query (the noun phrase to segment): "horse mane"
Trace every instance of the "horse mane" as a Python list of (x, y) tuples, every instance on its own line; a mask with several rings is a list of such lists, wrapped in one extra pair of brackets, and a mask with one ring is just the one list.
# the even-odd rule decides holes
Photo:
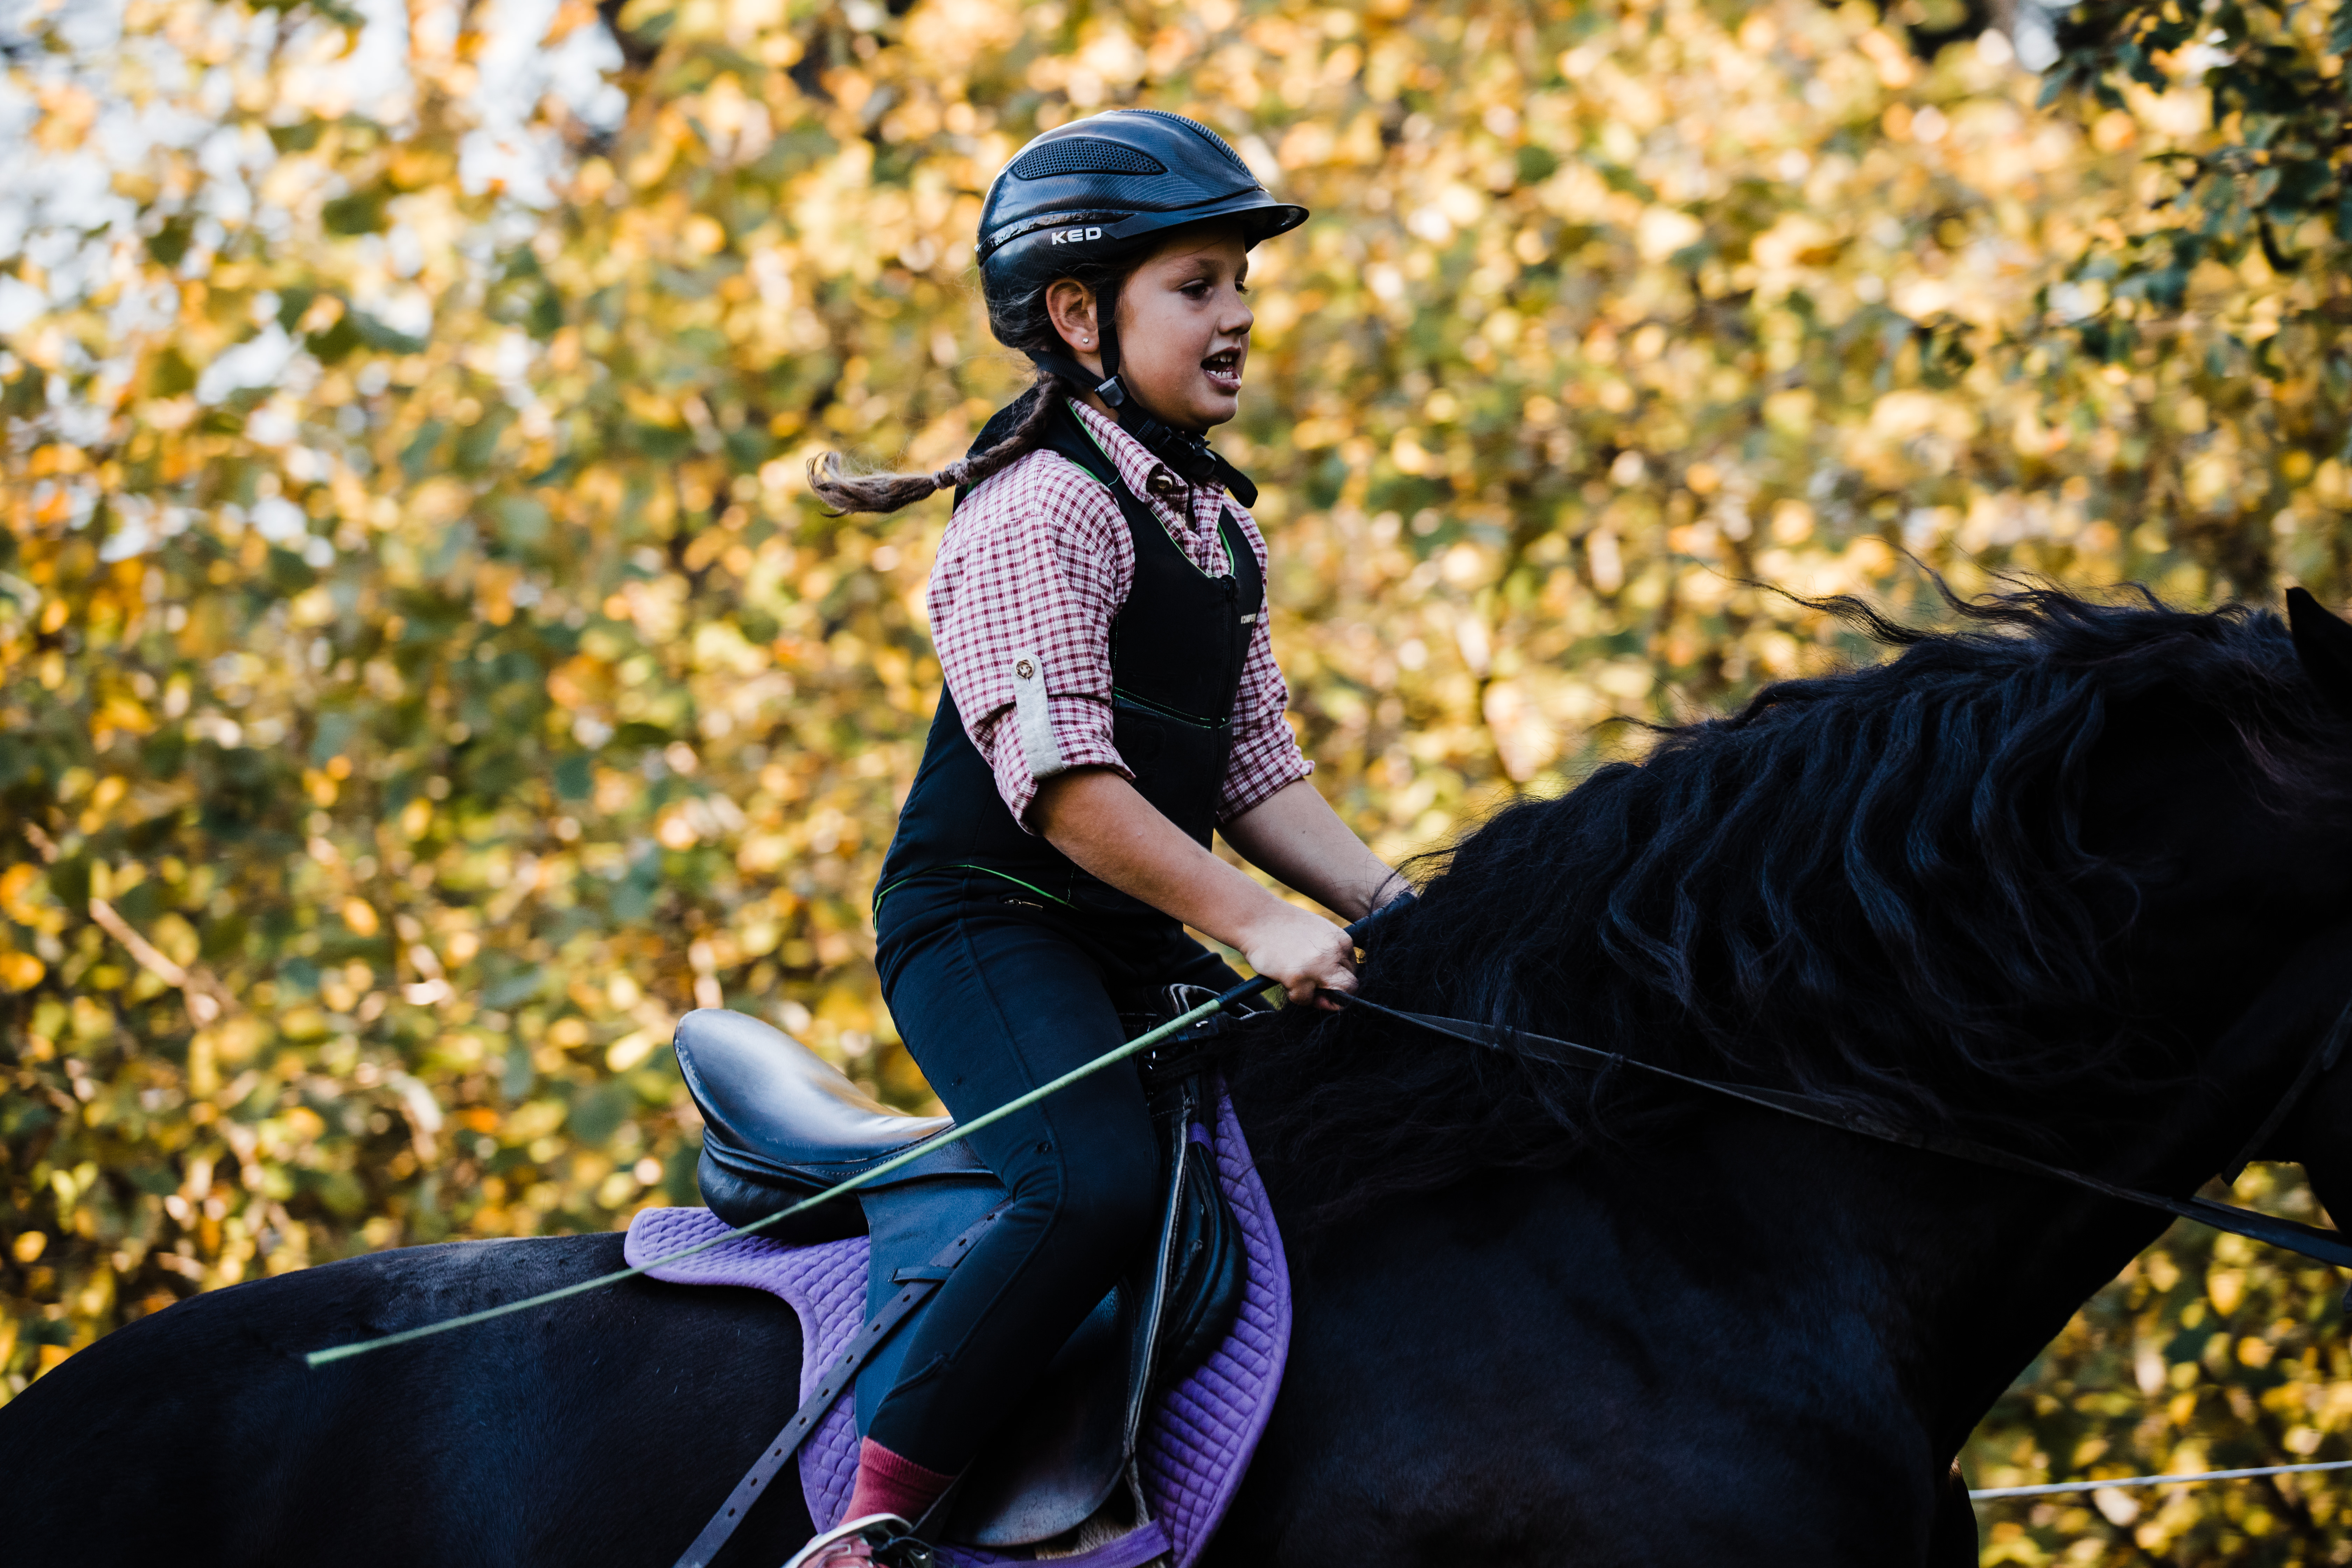
[[(1885, 662), (1768, 686), (1730, 715), (1664, 727), (1643, 761), (1606, 765), (1564, 795), (1512, 803), (1434, 858), (1418, 904), (1381, 937), (1364, 973), (1363, 994), (1391, 1005), (1548, 1033), (1695, 1073), (1800, 1090), (1915, 1125), (2024, 1125), (2012, 1113), (2050, 1093), (2115, 1090), (2148, 1064), (2128, 1043), (2164, 1036), (2161, 1021), (2134, 1017), (2113, 954), (2162, 866), (2132, 864), (2086, 845), (2082, 813), (2094, 747), (2122, 724), (2234, 733), (2257, 796), (2276, 810), (2306, 810), (2339, 797), (2343, 725), (2303, 671), (2279, 616), (2242, 606), (2185, 613), (2135, 587), (2105, 603), (2039, 584), (1965, 601), (1935, 581), (1958, 624), (1940, 632), (1906, 626), (1849, 597), (1809, 602), (1900, 653)], [(1431, 1190), (1491, 1168), (1556, 1166), (1690, 1110), (1688, 1095), (1660, 1094), (1638, 1075), (1561, 1066), (1529, 1049), (1486, 1051), (1365, 1015), (1288, 1009), (1251, 1031), (1234, 1072), (1257, 1148), (1316, 1192), (1327, 1218), (1388, 1194)]]

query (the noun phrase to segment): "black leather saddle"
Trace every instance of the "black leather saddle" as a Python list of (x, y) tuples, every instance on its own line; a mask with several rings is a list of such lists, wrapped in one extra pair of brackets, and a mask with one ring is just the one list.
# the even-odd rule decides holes
[[(919, 1523), (924, 1538), (1001, 1549), (1049, 1542), (1069, 1534), (1108, 1503), (1141, 1516), (1134, 1453), (1152, 1388), (1185, 1375), (1222, 1341), (1241, 1299), (1244, 1265), (1240, 1239), (1204, 1145), (1191, 1135), (1206, 1091), (1198, 1066), (1204, 1039), (1225, 1024), (1214, 1017), (1146, 1060), (1146, 1078), (1161, 1148), (1164, 1194), (1158, 1242), (1089, 1315), (932, 1518)], [(707, 1205), (731, 1226), (754, 1222), (941, 1135), (950, 1121), (908, 1117), (884, 1107), (791, 1037), (748, 1015), (706, 1008), (683, 1018), (673, 1042), (682, 1072), (707, 1124), (697, 1174)], [(965, 1142), (947, 1144), (850, 1193), (764, 1232), (794, 1246), (866, 1234), (871, 1241), (866, 1310), (871, 1318), (909, 1280), (940, 1278), (940, 1250), (1004, 1202), (1006, 1192)], [(910, 1335), (899, 1326), (856, 1373), (856, 1405), (861, 1434), (898, 1374)], [(1176, 986), (1167, 1014), (1129, 1018), (1129, 1037), (1211, 994)]]

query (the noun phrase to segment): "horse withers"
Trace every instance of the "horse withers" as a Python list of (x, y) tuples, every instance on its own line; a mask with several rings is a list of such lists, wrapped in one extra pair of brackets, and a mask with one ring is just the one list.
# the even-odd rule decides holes
[[(1959, 605), (1958, 631), (1926, 635), (1851, 610), (1902, 652), (1882, 665), (1768, 688), (1736, 713), (1666, 733), (1643, 763), (1609, 767), (1559, 798), (1516, 804), (1464, 838), (1367, 971), (1366, 994), (1401, 1007), (1539, 1030), (1703, 1075), (1810, 1092), (1898, 1122), (1955, 1130), (2133, 1185), (2186, 1194), (2226, 1163), (2297, 1075), (2352, 986), (2352, 630), (2303, 597), (2277, 616), (2091, 602), (2044, 589)], [(1235, 1062), (1234, 1097), (1275, 1197), (1291, 1261), (1294, 1333), (1285, 1384), (1246, 1483), (1203, 1563), (1308, 1568), (1396, 1562), (1473, 1564), (1955, 1564), (1974, 1561), (1974, 1531), (1950, 1461), (1982, 1413), (2076, 1307), (2158, 1233), (2160, 1220), (2086, 1193), (1517, 1054), (1460, 1047), (1368, 1016), (1289, 1011), (1251, 1025)], [(618, 1267), (620, 1238), (592, 1236), (396, 1250), (203, 1295), (131, 1325), (68, 1360), (0, 1412), (9, 1557), (22, 1561), (536, 1564), (670, 1561), (791, 1411), (800, 1346), (792, 1313), (751, 1292), (627, 1284), (312, 1372), (300, 1353), (488, 1306)], [(2352, 1196), (2352, 1074), (2317, 1084), (2270, 1152), (2305, 1160), (2321, 1197)], [(811, 1530), (795, 1492), (763, 1500), (719, 1561), (773, 1568)]]

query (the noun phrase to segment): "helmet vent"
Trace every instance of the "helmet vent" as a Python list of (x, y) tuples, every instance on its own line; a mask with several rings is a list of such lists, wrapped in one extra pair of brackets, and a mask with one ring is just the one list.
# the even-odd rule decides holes
[(1207, 126), (1188, 117), (1163, 110), (1139, 109), (1131, 112), (1146, 114), (1189, 129), (1213, 146), (1229, 163), (1255, 183), (1255, 177), (1246, 163), (1223, 137)]
[(1030, 150), (1015, 162), (1009, 172), (1017, 178), (1032, 179), (1062, 174), (1092, 173), (1154, 175), (1167, 173), (1164, 165), (1150, 155), (1113, 142), (1096, 137), (1074, 136), (1058, 139)]

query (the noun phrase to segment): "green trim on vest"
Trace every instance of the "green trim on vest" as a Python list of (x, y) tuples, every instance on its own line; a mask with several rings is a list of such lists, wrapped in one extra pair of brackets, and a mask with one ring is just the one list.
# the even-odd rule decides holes
[[(1221, 509), (1219, 532), (1228, 554), (1228, 576), (1238, 571), (1238, 560), (1244, 547), (1243, 542), (1235, 532), (1230, 509)], [(1070, 408), (1073, 421), (1111, 468), (1115, 480), (1117, 474), (1116, 462), (1087, 423), (1076, 413), (1076, 405), (1066, 400), (1066, 405)], [(1112, 491), (1115, 500), (1120, 491), (1126, 489), (1123, 481), (1108, 482), (1079, 465), (1088, 477), (1104, 485), (1105, 489)], [(1189, 564), (1205, 579), (1213, 583), (1221, 579), (1210, 574), (1190, 556), (1189, 552), (1182, 552), (1180, 544), (1180, 552)], [(1159, 521), (1155, 512), (1153, 521)]]
[[(979, 872), (1007, 880), (1054, 903), (1066, 908), (1074, 907), (1068, 901), (997, 868), (974, 863), (958, 863), (940, 868), (950, 870), (964, 870)], [(921, 873), (918, 872), (898, 879), (877, 891), (874, 900), (874, 908), (878, 910), (883, 900), (889, 893)]]

